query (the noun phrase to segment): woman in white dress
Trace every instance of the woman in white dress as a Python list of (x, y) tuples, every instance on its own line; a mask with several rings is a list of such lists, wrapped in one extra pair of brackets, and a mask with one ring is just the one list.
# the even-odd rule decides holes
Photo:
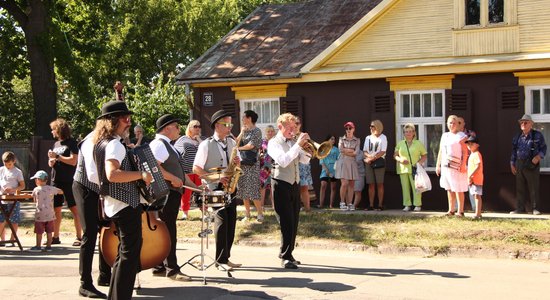
[[(468, 191), (467, 167), (468, 151), (465, 141), (468, 136), (460, 130), (459, 119), (455, 114), (448, 117), (447, 124), (449, 131), (444, 133), (441, 138), (436, 167), (436, 173), (440, 178), (440, 186), (447, 191), (448, 201), (448, 207), (447, 216), (451, 216), (456, 214), (460, 217), (464, 216), (464, 192)], [(454, 204), (458, 199), (458, 212), (454, 212)]]

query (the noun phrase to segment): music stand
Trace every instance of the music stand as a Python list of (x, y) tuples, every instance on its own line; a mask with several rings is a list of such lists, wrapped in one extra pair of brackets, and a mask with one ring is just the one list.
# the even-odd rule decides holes
[[(207, 208), (206, 187), (203, 187), (203, 189), (199, 189), (183, 185), (185, 189), (186, 188), (196, 192), (200, 192), (202, 197), (201, 212), (201, 230), (198, 235), (201, 240), (201, 248), (200, 253), (193, 256), (183, 264), (179, 268), (186, 266), (184, 265), (189, 265), (202, 272), (203, 276), (203, 284), (206, 285), (206, 275), (205, 271), (210, 267), (215, 264), (216, 264), (216, 260), (207, 254), (205, 252), (205, 238), (206, 240), (206, 249), (208, 249), (208, 236), (214, 232), (210, 228), (211, 221), (211, 217), (210, 213)], [(220, 266), (223, 270), (227, 272), (228, 277), (232, 277), (230, 270), (225, 269), (223, 266)], [(200, 264), (198, 267), (195, 262), (196, 257), (200, 257)], [(205, 257), (209, 258), (212, 262), (208, 264), (205, 263)]]

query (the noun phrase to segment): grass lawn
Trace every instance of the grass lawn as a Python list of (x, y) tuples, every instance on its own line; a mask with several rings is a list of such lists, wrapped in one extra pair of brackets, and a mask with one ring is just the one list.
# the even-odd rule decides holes
[[(315, 213), (301, 214), (297, 243), (338, 243), (339, 248), (343, 245), (369, 247), (384, 247), (401, 248), (416, 247), (435, 254), (443, 254), (450, 249), (475, 250), (485, 249), (512, 252), (550, 251), (550, 222), (546, 220), (508, 219), (484, 219), (477, 222), (468, 218), (424, 217), (416, 215), (404, 216), (392, 216), (377, 214), (351, 214), (326, 211), (316, 211)], [(243, 222), (237, 221), (236, 242), (257, 242), (268, 241), (278, 243), (280, 238), (279, 228), (274, 212), (268, 209), (263, 224), (255, 221)], [(179, 239), (198, 239), (198, 233), (201, 229), (200, 212), (196, 209), (190, 211), (190, 219), (177, 222)], [(69, 233), (74, 231), (71, 214), (65, 211), (61, 231)], [(20, 226), (20, 233), (33, 234), (33, 222), (25, 221)], [(239, 212), (239, 219), (244, 216)]]

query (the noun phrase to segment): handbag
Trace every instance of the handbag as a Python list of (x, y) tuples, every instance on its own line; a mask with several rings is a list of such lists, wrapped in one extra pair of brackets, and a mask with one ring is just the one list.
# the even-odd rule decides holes
[(379, 158), (375, 160), (370, 164), (373, 169), (385, 168), (385, 159), (383, 157), (379, 157)]
[(421, 193), (426, 191), (430, 191), (432, 187), (430, 179), (427, 173), (421, 164), (417, 163), (417, 173), (414, 177), (415, 189), (418, 193)]
[(256, 164), (257, 160), (257, 151), (251, 150), (243, 150), (241, 151), (240, 152), (241, 160), (241, 164), (251, 166)]

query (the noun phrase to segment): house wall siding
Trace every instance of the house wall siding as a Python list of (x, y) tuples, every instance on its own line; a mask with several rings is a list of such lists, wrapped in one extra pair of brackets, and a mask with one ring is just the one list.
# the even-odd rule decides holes
[(519, 1), (518, 6), (518, 22), (520, 26), (520, 50), (523, 52), (531, 52), (550, 51), (550, 20), (548, 10), (550, 6), (550, 0), (531, 0), (529, 1)]
[(373, 24), (361, 33), (348, 45), (328, 61), (326, 65), (354, 64), (354, 63), (426, 58), (431, 57), (447, 57), (452, 55), (451, 38), (452, 40), (451, 30), (453, 26), (453, 0), (443, 0), (439, 1), (427, 0), (403, 0), (398, 3), (381, 17)]

